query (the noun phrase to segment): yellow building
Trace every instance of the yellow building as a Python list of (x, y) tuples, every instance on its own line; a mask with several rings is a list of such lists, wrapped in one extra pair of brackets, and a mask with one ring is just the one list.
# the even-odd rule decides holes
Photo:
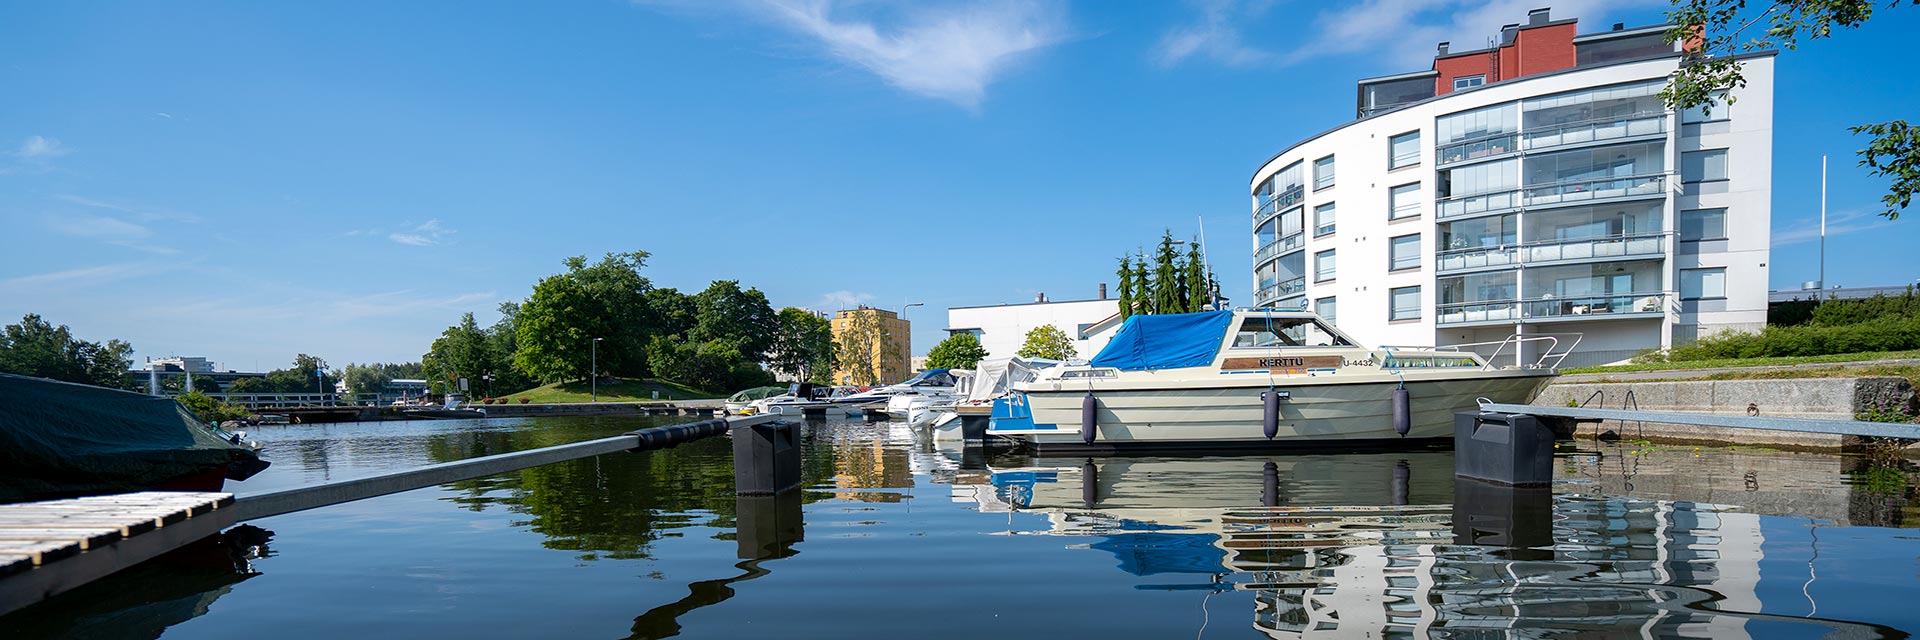
[(862, 306), (858, 308), (838, 311), (829, 321), (838, 354), (833, 381), (842, 384), (891, 384), (906, 380), (913, 372), (911, 368), (910, 322), (887, 310)]

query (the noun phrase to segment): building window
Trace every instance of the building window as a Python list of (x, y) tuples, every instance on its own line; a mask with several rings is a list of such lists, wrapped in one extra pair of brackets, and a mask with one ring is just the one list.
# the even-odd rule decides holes
[(1681, 269), (1680, 274), (1680, 292), (1682, 300), (1693, 300), (1725, 298), (1725, 268), (1704, 268), (1700, 269)]
[(1390, 270), (1414, 269), (1420, 267), (1421, 263), (1420, 247), (1421, 237), (1419, 233), (1403, 236), (1395, 237), (1390, 240)]
[(1418, 164), (1420, 160), (1420, 136), (1418, 130), (1390, 137), (1390, 170)]
[(1408, 320), (1420, 318), (1421, 310), (1421, 286), (1415, 286), (1395, 288), (1390, 290), (1390, 299), (1391, 303), (1390, 320)]
[(1709, 109), (1706, 105), (1702, 105), (1682, 111), (1682, 123), (1697, 123), (1718, 120), (1726, 120), (1731, 118), (1731, 104), (1722, 101), (1718, 104), (1714, 105)]
[(1331, 324), (1335, 323), (1336, 319), (1336, 297), (1317, 298), (1314, 302), (1314, 312)]
[(1458, 90), (1481, 86), (1485, 84), (1485, 74), (1457, 77), (1453, 79), (1453, 89)]
[(1318, 190), (1333, 186), (1335, 173), (1335, 157), (1330, 155), (1316, 160), (1314, 164), (1314, 189)]
[(1714, 149), (1682, 153), (1682, 179), (1685, 184), (1728, 179), (1728, 155), (1726, 149)]
[(1683, 211), (1680, 215), (1680, 240), (1684, 241), (1718, 240), (1726, 238), (1725, 208)]
[(1334, 234), (1336, 227), (1335, 222), (1336, 218), (1335, 203), (1328, 203), (1316, 207), (1314, 215), (1315, 233), (1316, 237)]
[(1335, 279), (1336, 274), (1335, 265), (1335, 249), (1315, 253), (1315, 282), (1322, 282)]
[(1418, 182), (1392, 187), (1390, 191), (1390, 220), (1402, 219), (1419, 215), (1421, 206), (1419, 199), (1420, 184)]

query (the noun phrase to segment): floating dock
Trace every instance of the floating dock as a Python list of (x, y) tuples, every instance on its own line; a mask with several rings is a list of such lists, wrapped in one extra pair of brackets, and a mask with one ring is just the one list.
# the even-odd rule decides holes
[(190, 492), (144, 492), (0, 506), (0, 615), (32, 604), (147, 560), (191, 542), (216, 534), (236, 523), (235, 499), (231, 494)]

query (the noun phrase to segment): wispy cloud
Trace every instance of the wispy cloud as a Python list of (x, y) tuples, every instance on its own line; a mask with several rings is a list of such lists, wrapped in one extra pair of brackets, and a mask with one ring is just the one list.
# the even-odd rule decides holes
[(141, 264), (124, 263), (102, 265), (20, 276), (0, 280), (0, 290), (34, 289), (57, 285), (64, 287), (71, 287), (113, 281), (144, 272), (147, 268)]
[(143, 239), (151, 236), (151, 230), (142, 225), (112, 217), (85, 215), (67, 215), (48, 218), (47, 225), (51, 230), (70, 236), (107, 241), (130, 241)]
[(413, 246), (433, 246), (443, 243), (444, 239), (456, 231), (446, 227), (437, 219), (431, 219), (409, 230), (390, 233), (388, 237), (392, 242)]
[(761, 19), (806, 38), (833, 57), (874, 74), (895, 87), (914, 94), (947, 101), (968, 108), (976, 108), (985, 97), (987, 88), (1023, 56), (1066, 40), (1067, 31), (1064, 6), (1049, 0), (1002, 0), (971, 4), (889, 3), (825, 0), (736, 0), (697, 5), (671, 0), (635, 0), (637, 4), (731, 8), (731, 13)]
[(32, 160), (39, 159), (49, 159), (64, 156), (70, 154), (72, 150), (56, 139), (35, 135), (31, 135), (26, 138), (13, 154), (19, 158)]
[[(1438, 42), (1451, 41), (1457, 51), (1482, 47), (1506, 24), (1525, 21), (1528, 11), (1542, 5), (1538, 0), (1367, 0), (1347, 3), (1303, 3), (1278, 7), (1271, 0), (1202, 0), (1195, 2), (1196, 19), (1168, 30), (1151, 54), (1156, 63), (1167, 68), (1195, 58), (1233, 66), (1284, 66), (1326, 56), (1363, 54), (1401, 66), (1423, 66), (1431, 57)], [(1666, 0), (1558, 0), (1551, 5), (1557, 18), (1579, 17), (1585, 25), (1604, 23), (1609, 13), (1623, 9), (1667, 6)], [(1294, 47), (1264, 48), (1246, 44), (1245, 33), (1264, 33), (1263, 29), (1286, 27), (1290, 33), (1313, 34)]]
[[(1843, 210), (1831, 212), (1826, 225), (1826, 236), (1831, 237), (1881, 228), (1891, 222), (1878, 215), (1876, 211), (1862, 210)], [(1800, 220), (1793, 226), (1777, 232), (1772, 236), (1771, 243), (1774, 248), (1818, 240), (1822, 236), (1818, 216), (1803, 220)]]
[(859, 293), (846, 290), (828, 292), (822, 296), (822, 306), (835, 309), (845, 309), (854, 307), (876, 298), (873, 294), (863, 292)]
[(171, 222), (197, 224), (203, 220), (194, 214), (163, 210), (150, 207), (69, 194), (60, 194), (52, 197), (57, 200), (86, 207), (116, 212), (128, 215), (144, 223)]

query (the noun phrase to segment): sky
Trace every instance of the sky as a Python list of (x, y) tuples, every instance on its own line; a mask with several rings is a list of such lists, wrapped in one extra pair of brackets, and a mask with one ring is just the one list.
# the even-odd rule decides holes
[[(1126, 2), (1011, 0), (962, 3), (861, 0), (578, 0), (547, 2), (107, 2), (2, 4), (0, 15), (0, 321), (35, 312), (89, 340), (129, 340), (140, 358), (197, 354), (233, 370), (272, 370), (307, 352), (334, 363), (417, 360), (434, 337), (468, 311), (490, 324), (501, 301), (519, 300), (570, 256), (646, 250), (651, 281), (692, 293), (721, 278), (763, 290), (774, 305), (830, 310), (861, 304), (907, 310), (917, 355), (944, 337), (946, 307), (1094, 297), (1123, 252), (1154, 242), (1164, 229), (1186, 238), (1204, 231), (1210, 260), (1236, 304), (1251, 303), (1249, 177), (1259, 164), (1289, 144), (1351, 119), (1355, 79), (1429, 68), (1435, 42), (1481, 42), (1540, 4), (1581, 20), (1582, 32), (1663, 21), (1662, 1), (1443, 0)], [(1900, 9), (1777, 58), (1772, 284), (1778, 290), (1818, 276), (1819, 156), (1830, 154), (1828, 284), (1898, 285), (1920, 280), (1920, 211), (1894, 223), (1875, 216), (1886, 182), (1857, 167), (1851, 124), (1920, 117), (1920, 65), (1900, 41), (1920, 27), (1920, 10)]]

